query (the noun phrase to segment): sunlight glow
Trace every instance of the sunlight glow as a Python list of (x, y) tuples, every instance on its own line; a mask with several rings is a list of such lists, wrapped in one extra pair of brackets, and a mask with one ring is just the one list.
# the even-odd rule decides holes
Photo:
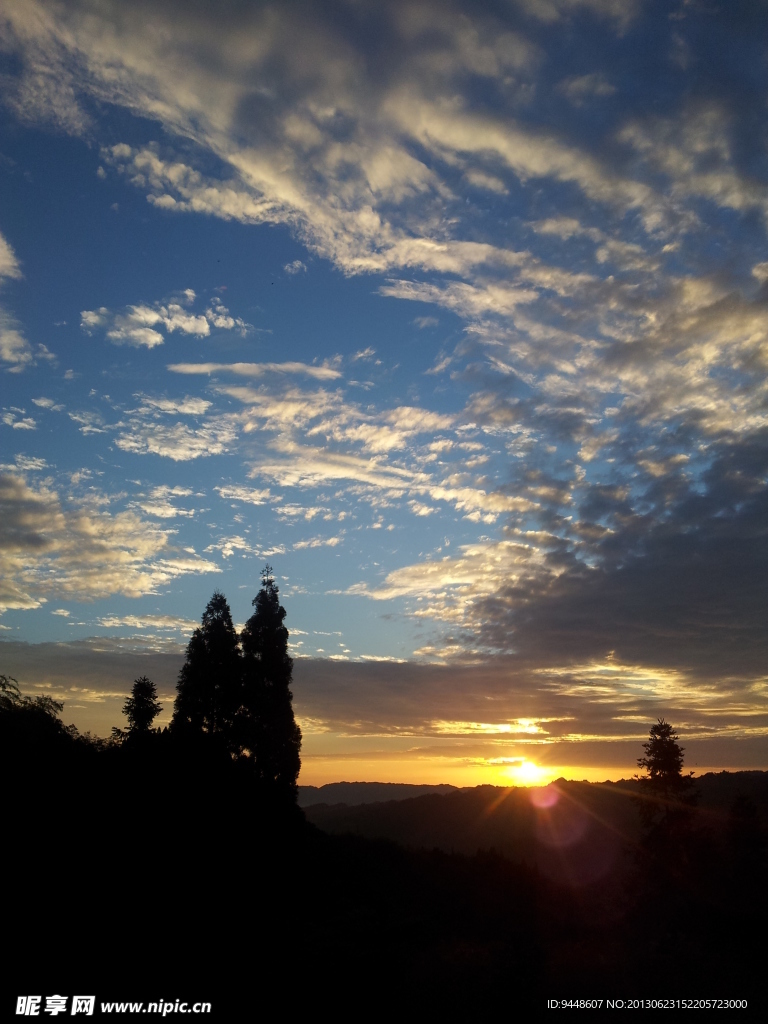
[(439, 735), (472, 735), (476, 734), (493, 735), (515, 735), (519, 734), (534, 735), (547, 735), (547, 731), (537, 723), (552, 721), (554, 719), (540, 719), (520, 718), (511, 721), (500, 723), (490, 723), (463, 721), (456, 721), (436, 720), (431, 723), (432, 730)]
[(540, 767), (526, 759), (521, 759), (518, 763), (511, 765), (506, 769), (506, 773), (515, 786), (529, 787), (541, 785), (549, 773), (546, 769)]

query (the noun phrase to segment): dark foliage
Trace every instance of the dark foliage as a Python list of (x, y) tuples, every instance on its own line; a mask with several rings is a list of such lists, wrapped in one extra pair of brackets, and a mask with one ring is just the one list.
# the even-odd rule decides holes
[(144, 735), (151, 729), (153, 721), (162, 710), (162, 706), (157, 699), (157, 691), (154, 683), (144, 675), (134, 681), (131, 694), (124, 703), (123, 714), (127, 717), (129, 725), (129, 735)]
[(661, 830), (668, 830), (685, 817), (684, 809), (695, 803), (695, 795), (692, 789), (692, 774), (684, 775), (682, 770), (684, 749), (678, 743), (678, 735), (664, 719), (660, 719), (651, 727), (649, 739), (643, 746), (646, 754), (637, 760), (638, 766), (648, 774), (640, 778), (641, 788), (640, 814), (646, 828), (653, 829), (655, 825)]
[(284, 624), (286, 612), (279, 601), (279, 592), (270, 566), (262, 571), (262, 586), (253, 603), (255, 610), (242, 631), (243, 671), (242, 698), (235, 729), (239, 751), (251, 758), (259, 779), (284, 790), (295, 800), (297, 779), (300, 769), (301, 732), (294, 719), (290, 686), (293, 662), (288, 653), (288, 631)]
[(202, 739), (225, 752), (256, 780), (292, 802), (296, 800), (296, 782), (300, 768), (301, 732), (294, 719), (291, 690), (292, 660), (288, 654), (288, 631), (284, 624), (286, 612), (279, 601), (279, 592), (270, 566), (262, 571), (262, 587), (253, 602), (255, 610), (238, 639), (226, 599), (218, 592), (214, 593), (203, 615), (201, 627), (195, 631), (188, 645), (186, 659), (179, 678), (171, 730), (187, 747), (199, 745)]
[(185, 663), (180, 673), (171, 728), (178, 733), (190, 736), (205, 734), (231, 750), (234, 720), (239, 704), (241, 676), (240, 646), (227, 601), (222, 593), (215, 591), (202, 616), (201, 626), (195, 630), (188, 644)]

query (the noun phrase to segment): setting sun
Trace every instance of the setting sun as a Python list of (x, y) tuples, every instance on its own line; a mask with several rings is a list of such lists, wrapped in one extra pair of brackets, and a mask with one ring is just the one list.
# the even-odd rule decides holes
[(524, 787), (541, 785), (546, 779), (549, 773), (547, 770), (526, 759), (522, 759), (521, 761), (508, 767), (505, 774), (510, 778), (514, 785)]

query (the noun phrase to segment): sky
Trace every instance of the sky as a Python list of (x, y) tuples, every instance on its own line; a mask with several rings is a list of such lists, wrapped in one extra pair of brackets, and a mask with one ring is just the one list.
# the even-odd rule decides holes
[(294, 657), (294, 708), (303, 733), (301, 784), (348, 780), (501, 784), (630, 777), (651, 724), (663, 715), (678, 728), (690, 770), (768, 769), (768, 28), (761, 5), (740, 0), (497, 0), (493, 2), (191, 2), (187, 0), (5, 0), (0, 11), (0, 665), (24, 690), (64, 700), (63, 720), (107, 736), (137, 675), (155, 678), (168, 720), (186, 643), (214, 589), (226, 594), (236, 624), (247, 620), (265, 563), (275, 567)]

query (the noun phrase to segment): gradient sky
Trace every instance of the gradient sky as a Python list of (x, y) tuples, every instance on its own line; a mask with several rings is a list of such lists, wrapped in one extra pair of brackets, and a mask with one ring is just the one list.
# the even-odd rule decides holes
[(590, 778), (630, 776), (650, 723), (663, 714), (679, 728), (690, 768), (768, 768), (768, 26), (762, 4), (609, 0), (511, 0), (466, 4), (414, 2), (228, 3), (4, 0), (0, 14), (0, 432), (0, 671), (65, 701), (64, 720), (107, 735), (136, 674), (152, 674), (166, 700), (167, 721), (184, 646), (214, 588), (227, 594), (236, 623), (245, 622), (266, 560), (274, 566), (291, 633), (296, 713), (304, 733), (302, 784), (352, 779), (428, 782), (533, 781), (533, 768)]

